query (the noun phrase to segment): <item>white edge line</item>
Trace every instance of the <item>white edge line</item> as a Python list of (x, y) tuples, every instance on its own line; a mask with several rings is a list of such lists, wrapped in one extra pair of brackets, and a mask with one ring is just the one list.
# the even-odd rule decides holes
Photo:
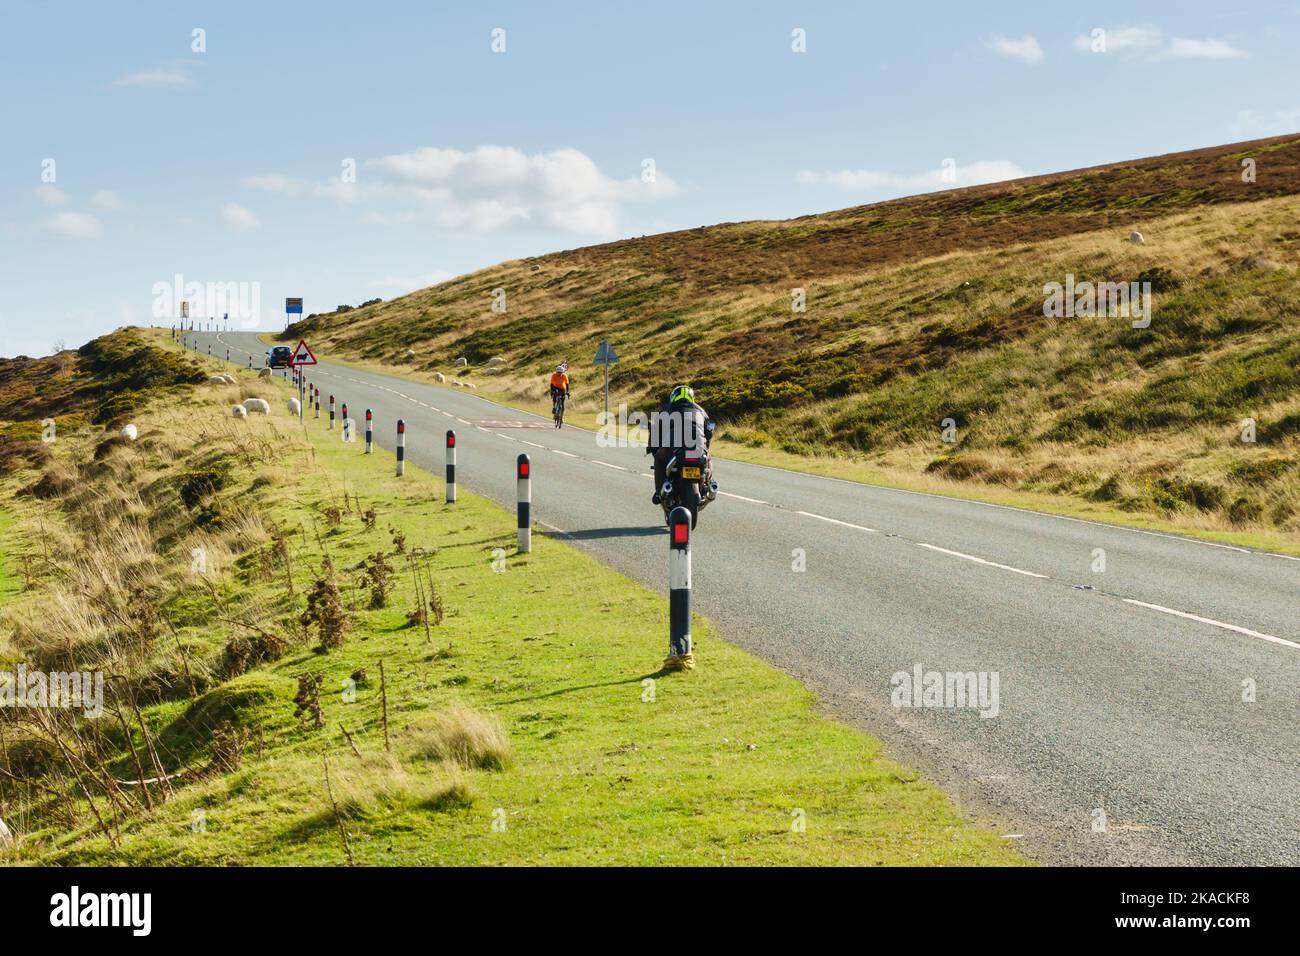
[(1253, 630), (1162, 606), (1124, 597), (1123, 602), (1179, 617), (1196, 621), (1202, 623), (1292, 648), (1300, 651), (1300, 643), (1295, 642), (1258, 632)]
[(1039, 579), (1048, 579), (1046, 575), (990, 561), (974, 556), (925, 543), (917, 542), (919, 547), (943, 553), (984, 565)]

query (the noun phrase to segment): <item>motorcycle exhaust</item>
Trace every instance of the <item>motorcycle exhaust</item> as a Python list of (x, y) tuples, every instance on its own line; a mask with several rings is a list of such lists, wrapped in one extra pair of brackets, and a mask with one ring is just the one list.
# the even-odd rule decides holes
[(669, 480), (664, 482), (663, 486), (661, 488), (660, 492), (662, 500), (667, 501), (670, 497), (674, 489), (673, 482)]
[(708, 488), (706, 494), (706, 499), (712, 501), (716, 499), (719, 491), (719, 484), (715, 481), (709, 481)]

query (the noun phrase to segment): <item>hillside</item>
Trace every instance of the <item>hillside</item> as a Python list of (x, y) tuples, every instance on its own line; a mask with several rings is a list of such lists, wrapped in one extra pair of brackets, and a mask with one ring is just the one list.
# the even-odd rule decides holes
[[(868, 205), (780, 222), (741, 222), (628, 240), (505, 263), (389, 302), (304, 319), (284, 335), (305, 336), (334, 355), (431, 376), (463, 355), (471, 365), (456, 374), (511, 402), (538, 404), (546, 371), (563, 357), (573, 362), (580, 412), (595, 413), (599, 372), (587, 365), (601, 335), (608, 334), (623, 358), (614, 377), (614, 400), (645, 408), (675, 379), (691, 380), (731, 441), (797, 454), (853, 456), (900, 474), (927, 475), (1109, 503), (1126, 511), (1160, 515), (1205, 528), (1300, 530), (1300, 298), (1295, 271), (1300, 259), (1300, 138), (1293, 135)], [(1153, 302), (1152, 324), (1137, 329), (1125, 318), (1045, 318), (1044, 285), (1077, 281), (1149, 283)], [(506, 290), (506, 313), (491, 311), (492, 289)], [(793, 289), (806, 290), (806, 312), (791, 311)], [(1255, 160), (1255, 182), (1243, 182), (1244, 159)], [(1255, 441), (1241, 441), (1247, 417), (1255, 422)], [(1145, 244), (1127, 241), (1133, 228), (1145, 234)], [(944, 419), (955, 425), (943, 441)]]

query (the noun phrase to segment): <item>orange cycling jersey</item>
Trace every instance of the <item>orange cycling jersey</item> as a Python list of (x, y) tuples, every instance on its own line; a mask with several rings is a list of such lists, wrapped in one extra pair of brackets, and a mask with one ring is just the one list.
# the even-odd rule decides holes
[(557, 388), (567, 392), (569, 389), (569, 382), (567, 374), (558, 372), (554, 372), (550, 379), (550, 387)]

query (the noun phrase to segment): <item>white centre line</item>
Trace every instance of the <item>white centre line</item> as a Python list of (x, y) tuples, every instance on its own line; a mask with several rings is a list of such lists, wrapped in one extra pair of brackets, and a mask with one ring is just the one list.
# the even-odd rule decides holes
[(864, 526), (858, 525), (806, 511), (796, 511), (795, 513), (800, 515), (817, 519), (826, 522), (851, 528), (871, 533), (883, 533), (878, 530)]
[(943, 553), (984, 565), (1039, 579), (1047, 579), (1047, 575), (1041, 574), (986, 560), (978, 557), (928, 544), (917, 542), (918, 546), (924, 548)]
[(555, 453), (563, 456), (576, 459), (580, 457), (580, 456), (560, 450), (556, 449), (548, 449)]
[(540, 449), (545, 450), (545, 446), (526, 440), (522, 439), (517, 439), (523, 444)]
[(722, 491), (718, 491), (719, 495), (752, 503), (763, 505), (769, 504), (768, 502), (757, 499)]
[(591, 459), (591, 463), (601, 466), (621, 471), (626, 471), (629, 469), (626, 469), (621, 466), (604, 462), (599, 460)]
[(1124, 598), (1123, 602), (1202, 623), (1245, 635), (1254, 637), (1281, 645), (1300, 650), (1300, 643), (1269, 635), (1245, 628), (1162, 606), (1132, 599)]

